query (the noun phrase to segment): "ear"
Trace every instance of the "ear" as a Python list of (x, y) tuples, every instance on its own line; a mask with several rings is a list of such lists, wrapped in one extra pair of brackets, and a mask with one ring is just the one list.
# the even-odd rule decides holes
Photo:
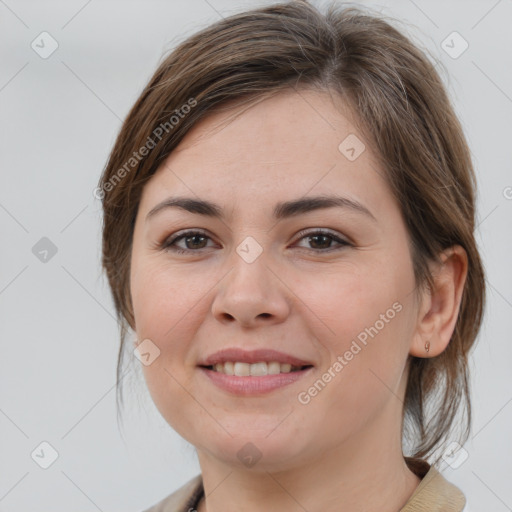
[[(434, 289), (423, 292), (420, 306), (418, 312), (417, 323), (410, 350), (410, 354), (417, 357), (433, 357), (442, 353), (448, 345), (454, 330), (458, 315), (468, 267), (466, 252), (461, 246), (457, 245), (447, 249), (440, 254), (440, 263), (433, 264), (431, 268), (434, 284)], [(425, 346), (429, 347), (428, 353)]]

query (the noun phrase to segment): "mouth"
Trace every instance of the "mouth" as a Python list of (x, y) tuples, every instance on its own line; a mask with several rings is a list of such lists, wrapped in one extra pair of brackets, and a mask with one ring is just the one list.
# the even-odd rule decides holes
[(235, 395), (261, 395), (294, 383), (312, 371), (314, 367), (313, 363), (298, 358), (278, 351), (264, 349), (249, 351), (233, 348), (217, 352), (198, 364), (200, 370), (212, 383), (222, 390)]
[(270, 375), (286, 374), (301, 371), (312, 367), (312, 365), (305, 365), (295, 366), (289, 363), (281, 363), (277, 361), (269, 361), (271, 362), (262, 361), (254, 363), (248, 363), (236, 361), (229, 361), (222, 363), (218, 363), (214, 365), (204, 366), (200, 367), (222, 374), (240, 377), (250, 377), (248, 376), (258, 377)]
[[(199, 362), (198, 366), (211, 367), (215, 370), (223, 370), (219, 364), (224, 366), (229, 363), (227, 369), (229, 372), (232, 364), (243, 371), (246, 367), (242, 365), (260, 365), (265, 364), (268, 370), (277, 371), (277, 364), (279, 364), (279, 368), (283, 367), (283, 373), (295, 369), (313, 365), (311, 361), (304, 360), (290, 354), (270, 349), (247, 350), (233, 347), (231, 348), (225, 348), (212, 354)], [(289, 369), (287, 365), (290, 365)]]

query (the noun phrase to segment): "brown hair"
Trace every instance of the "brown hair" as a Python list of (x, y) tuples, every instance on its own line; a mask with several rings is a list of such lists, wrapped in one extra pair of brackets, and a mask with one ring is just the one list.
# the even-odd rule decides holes
[(463, 132), (438, 73), (424, 53), (382, 16), (367, 14), (359, 8), (341, 8), (333, 2), (323, 14), (305, 0), (298, 0), (249, 11), (226, 18), (198, 32), (180, 44), (161, 63), (126, 118), (118, 136), (98, 185), (103, 207), (102, 263), (111, 289), (119, 322), (121, 342), (117, 370), (118, 394), (126, 334), (134, 325), (129, 279), (133, 229), (143, 187), (190, 129), (213, 111), (234, 101), (250, 103), (301, 86), (336, 92), (357, 114), (357, 122), (378, 155), (390, 186), (400, 206), (410, 239), (417, 288), (433, 285), (428, 263), (436, 260), (442, 250), (458, 243), (468, 252), (468, 270), (459, 314), (451, 340), (444, 352), (435, 357), (419, 358), (411, 356), (404, 404), (402, 434), (412, 445), (412, 457), (425, 459), (446, 442), (460, 407), (466, 414), (460, 445), (468, 439), (471, 425), (468, 356), (481, 324), (485, 298), (484, 272), (474, 236), (476, 181), (468, 147)]

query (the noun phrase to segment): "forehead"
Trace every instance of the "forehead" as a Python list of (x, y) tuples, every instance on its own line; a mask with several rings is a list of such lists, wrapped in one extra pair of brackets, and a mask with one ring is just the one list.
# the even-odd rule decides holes
[(147, 184), (143, 194), (143, 208), (148, 209), (156, 202), (163, 200), (171, 193), (192, 195), (218, 202), (235, 200), (241, 205), (263, 205), (267, 198), (278, 196), (282, 199), (335, 192), (359, 199), (378, 208), (381, 203), (391, 199), (387, 185), (369, 143), (355, 125), (353, 112), (339, 99), (325, 92), (304, 90), (281, 93), (248, 107), (238, 107), (211, 114), (196, 125), (185, 137)]

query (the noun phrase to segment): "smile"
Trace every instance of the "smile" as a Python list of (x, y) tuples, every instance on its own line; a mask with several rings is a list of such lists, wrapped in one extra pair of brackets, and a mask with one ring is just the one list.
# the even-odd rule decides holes
[[(218, 363), (213, 367), (198, 366), (198, 370), (209, 380), (206, 381), (223, 391), (235, 396), (261, 396), (293, 384), (313, 371), (313, 366), (293, 367), (289, 364), (279, 364), (279, 372), (277, 372), (277, 365), (273, 362), (267, 363), (263, 362), (251, 364), (243, 363), (226, 363), (222, 364)], [(232, 374), (224, 373), (227, 365), (228, 371), (233, 371)]]
[(288, 363), (279, 363), (278, 361), (264, 362), (259, 362), (251, 364), (242, 362), (228, 362), (222, 363), (218, 363), (207, 368), (216, 372), (228, 375), (234, 375), (239, 377), (256, 376), (276, 375), (282, 373), (288, 373), (302, 370), (308, 366), (293, 366)]

